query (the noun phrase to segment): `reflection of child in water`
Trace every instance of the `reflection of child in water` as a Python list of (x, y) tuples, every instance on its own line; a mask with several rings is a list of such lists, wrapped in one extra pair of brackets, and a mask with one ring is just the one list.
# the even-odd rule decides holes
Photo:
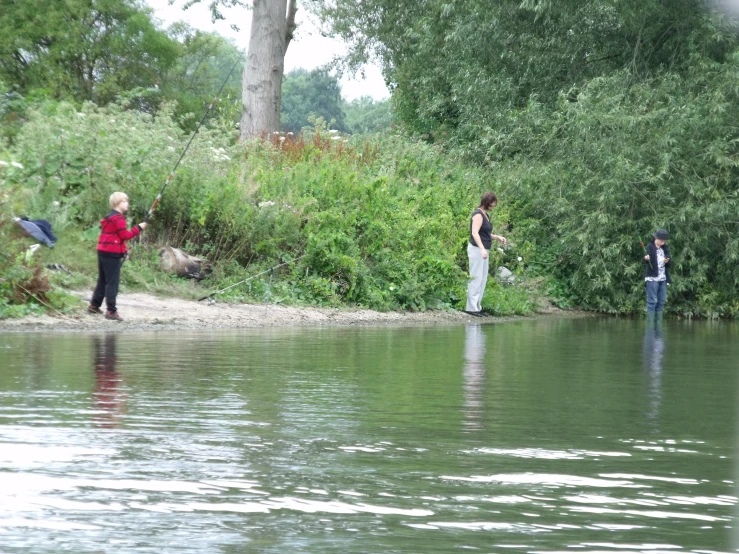
[(117, 368), (116, 347), (116, 337), (113, 333), (102, 337), (94, 337), (94, 362), (95, 386), (93, 397), (95, 405), (99, 410), (94, 420), (98, 426), (110, 428), (116, 427), (123, 411), (124, 397), (120, 387), (122, 380)]

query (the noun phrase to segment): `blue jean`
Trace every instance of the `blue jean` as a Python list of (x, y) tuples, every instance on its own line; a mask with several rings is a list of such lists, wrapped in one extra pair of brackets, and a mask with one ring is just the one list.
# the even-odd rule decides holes
[(667, 288), (666, 281), (646, 281), (646, 287), (647, 309), (648, 312), (658, 312), (663, 310), (666, 300), (666, 290)]

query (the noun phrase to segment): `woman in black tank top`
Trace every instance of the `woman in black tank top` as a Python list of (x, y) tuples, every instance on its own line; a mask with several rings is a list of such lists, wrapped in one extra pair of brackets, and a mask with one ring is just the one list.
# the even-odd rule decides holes
[(501, 236), (492, 234), (492, 226), (487, 212), (497, 205), (497, 196), (491, 192), (483, 194), (479, 207), (472, 214), (470, 224), (470, 238), (468, 248), (468, 257), (470, 261), (470, 274), (472, 278), (468, 286), (466, 312), (475, 315), (481, 315), (481, 303), (486, 283), (489, 268), (488, 253), (494, 239), (506, 245), (506, 239)]

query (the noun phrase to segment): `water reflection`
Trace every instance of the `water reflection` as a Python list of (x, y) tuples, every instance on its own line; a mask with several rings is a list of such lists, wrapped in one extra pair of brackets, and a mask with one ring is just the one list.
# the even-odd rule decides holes
[[(13, 334), (0, 337), (0, 549), (7, 554), (77, 552), (209, 554), (307, 552), (518, 552), (647, 552), (718, 553), (736, 549), (737, 479), (731, 464), (736, 461), (739, 330), (667, 321), (664, 331), (626, 320), (555, 320), (480, 326), (382, 329), (358, 328), (131, 333), (107, 336)], [(646, 421), (651, 381), (656, 395), (659, 427)], [(118, 430), (94, 428), (92, 419), (102, 423), (121, 422)], [(45, 376), (41, 388), (28, 378), (36, 373)]]
[(464, 399), (463, 410), (464, 420), (463, 424), (465, 429), (477, 431), (483, 429), (482, 420), (484, 404), (483, 393), (486, 373), (485, 358), (486, 351), (485, 342), (485, 335), (481, 325), (468, 325), (465, 329), (465, 345), (464, 352), (465, 362), (463, 374), (463, 393)]
[(662, 400), (662, 379), (663, 363), (665, 344), (664, 340), (663, 327), (661, 318), (656, 319), (652, 318), (647, 320), (644, 338), (643, 350), (644, 356), (644, 366), (649, 382), (649, 407), (647, 415), (651, 422), (656, 423), (659, 417), (659, 413)]
[(93, 396), (95, 407), (98, 408), (94, 421), (97, 426), (107, 428), (113, 428), (118, 426), (123, 411), (125, 395), (122, 389), (122, 379), (117, 368), (116, 342), (117, 338), (115, 334), (108, 334), (103, 337), (95, 336), (93, 340), (94, 350), (94, 363), (95, 385)]

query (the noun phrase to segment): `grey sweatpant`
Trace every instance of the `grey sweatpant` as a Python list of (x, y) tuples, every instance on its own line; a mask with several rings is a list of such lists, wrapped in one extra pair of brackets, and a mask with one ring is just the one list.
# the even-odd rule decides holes
[(489, 267), (489, 257), (483, 260), (481, 250), (479, 247), (468, 244), (467, 250), (470, 268), (470, 275), (472, 278), (468, 284), (467, 295), (466, 311), (471, 312), (477, 312), (481, 310), (481, 304), (487, 280)]

